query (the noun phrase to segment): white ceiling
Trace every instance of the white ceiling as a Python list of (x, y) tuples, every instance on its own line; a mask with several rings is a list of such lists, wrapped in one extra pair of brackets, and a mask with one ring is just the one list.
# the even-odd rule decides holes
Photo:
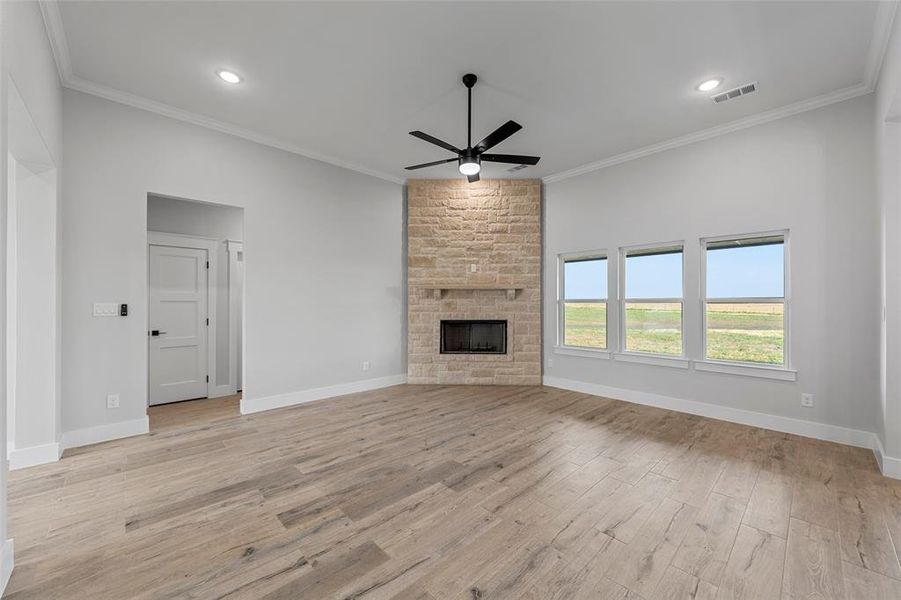
[[(516, 172), (517, 177), (546, 177), (622, 156), (672, 139), (732, 123), (804, 102), (805, 107), (870, 91), (881, 58), (892, 5), (878, 2), (681, 2), (525, 3), (361, 2), (62, 2), (45, 13), (66, 84), (392, 179), (406, 179), (405, 165), (450, 157), (446, 152), (406, 134), (417, 128), (457, 145), (465, 144), (466, 94), (459, 77), (470, 70), (481, 78), (474, 91), (474, 142), (510, 118), (525, 128), (493, 151), (542, 155), (539, 165)], [(758, 93), (716, 106), (693, 86), (713, 75), (724, 79), (724, 89), (757, 80)], [(217, 68), (229, 68), (244, 76), (244, 83), (231, 87), (214, 77)], [(457, 176), (454, 164), (415, 172), (415, 177)], [(509, 176), (504, 167), (486, 169), (486, 176)]]

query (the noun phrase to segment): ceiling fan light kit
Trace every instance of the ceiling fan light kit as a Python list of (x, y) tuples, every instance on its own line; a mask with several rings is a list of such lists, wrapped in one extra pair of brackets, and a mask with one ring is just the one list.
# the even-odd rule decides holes
[(435, 161), (406, 167), (406, 170), (414, 170), (457, 161), (460, 173), (466, 176), (470, 183), (479, 181), (482, 161), (512, 164), (517, 165), (536, 165), (541, 157), (518, 155), (494, 154), (486, 154), (486, 151), (500, 143), (521, 129), (521, 125), (512, 120), (508, 121), (474, 146), (471, 142), (472, 116), (472, 89), (477, 81), (477, 76), (471, 73), (463, 76), (462, 80), (468, 91), (468, 104), (467, 119), (468, 123), (466, 148), (462, 150), (450, 144), (421, 131), (413, 131), (409, 134), (457, 154), (456, 158)]

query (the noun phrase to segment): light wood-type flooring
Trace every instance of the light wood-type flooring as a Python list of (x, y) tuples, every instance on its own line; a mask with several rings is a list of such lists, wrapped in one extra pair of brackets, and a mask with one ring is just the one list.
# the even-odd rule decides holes
[(881, 477), (869, 451), (546, 387), (400, 386), (241, 417), (235, 398), (178, 404), (151, 409), (152, 434), (69, 451), (59, 463), (10, 473), (9, 491), (10, 533), (15, 538), (16, 566), (5, 596), (11, 599), (156, 599), (167, 598), (326, 599), (331, 598), (460, 599), (717, 599), (840, 598), (859, 600), (901, 599), (901, 482)]

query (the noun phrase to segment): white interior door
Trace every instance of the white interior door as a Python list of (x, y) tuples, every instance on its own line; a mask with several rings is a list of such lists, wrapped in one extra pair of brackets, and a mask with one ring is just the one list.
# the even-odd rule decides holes
[(149, 357), (150, 404), (154, 405), (196, 398), (207, 397), (208, 342), (207, 337), (208, 297), (208, 284), (207, 251), (203, 249), (151, 245), (149, 254), (150, 316)]

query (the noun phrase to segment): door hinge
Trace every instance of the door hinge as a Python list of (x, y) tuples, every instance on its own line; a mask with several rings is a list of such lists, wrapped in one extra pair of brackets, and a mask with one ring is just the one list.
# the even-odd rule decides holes
[(206, 261), (206, 269), (209, 269), (210, 265), (209, 261)]
[(209, 318), (206, 318), (206, 326), (209, 326)]
[(206, 379), (207, 384), (209, 381), (209, 377), (207, 374)]

